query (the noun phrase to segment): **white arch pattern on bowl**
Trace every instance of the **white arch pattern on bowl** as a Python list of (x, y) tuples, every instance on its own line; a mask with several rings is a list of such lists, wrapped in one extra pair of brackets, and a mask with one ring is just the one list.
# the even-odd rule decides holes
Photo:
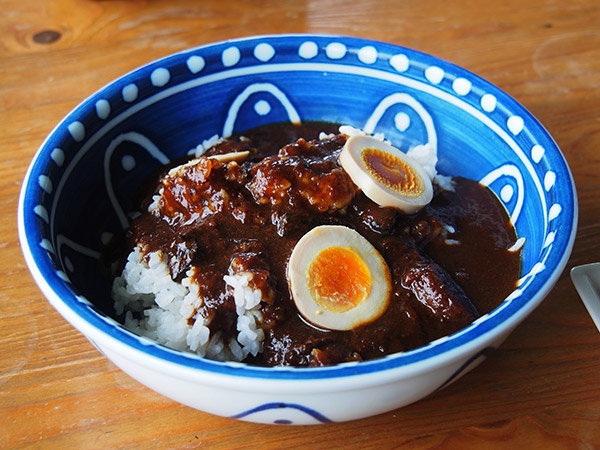
[[(399, 92), (390, 95), (382, 99), (375, 108), (373, 112), (364, 125), (363, 129), (366, 133), (371, 134), (375, 133), (376, 127), (386, 111), (391, 107), (398, 104), (405, 104), (414, 110), (419, 116), (425, 126), (427, 133), (427, 141), (425, 144), (431, 144), (437, 153), (437, 136), (434, 123), (431, 116), (423, 105), (412, 96), (408, 94)], [(396, 128), (400, 131), (405, 131), (410, 125), (410, 120), (400, 125), (396, 119)]]
[[(509, 213), (512, 223), (516, 223), (523, 205), (525, 191), (523, 178), (520, 172), (516, 166), (509, 164), (497, 168), (489, 173), (479, 181), (484, 185), (489, 186), (495, 181), (504, 176), (508, 176), (514, 178), (518, 186), (517, 195), (517, 200), (512, 212)], [(511, 189), (510, 194), (504, 194), (506, 187), (510, 187), (510, 185), (506, 185), (501, 191), (500, 199), (506, 203), (511, 199), (513, 194)]]
[(112, 178), (112, 174), (110, 170), (110, 162), (114, 152), (117, 147), (124, 142), (132, 142), (137, 144), (141, 147), (145, 149), (148, 155), (157, 160), (163, 165), (169, 164), (170, 160), (148, 137), (136, 132), (128, 132), (121, 134), (112, 140), (106, 150), (104, 157), (104, 163), (103, 167), (106, 191), (115, 212), (123, 229), (129, 227), (129, 221), (118, 200), (114, 192)]
[[(291, 123), (300, 123), (301, 119), (296, 109), (283, 91), (271, 83), (253, 83), (246, 87), (232, 102), (227, 114), (222, 130), (222, 136), (227, 137), (233, 134), (235, 123), (237, 119), (239, 111), (242, 106), (252, 94), (263, 92), (269, 93), (278, 100), (285, 110)], [(259, 107), (255, 106), (255, 111), (260, 115), (264, 115), (259, 112)]]

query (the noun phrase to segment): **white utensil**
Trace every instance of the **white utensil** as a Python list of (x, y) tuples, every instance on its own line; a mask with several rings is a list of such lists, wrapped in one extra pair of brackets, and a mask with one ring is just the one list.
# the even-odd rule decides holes
[(575, 286), (577, 291), (586, 307), (596, 326), (600, 332), (600, 262), (573, 267), (571, 271), (571, 278)]

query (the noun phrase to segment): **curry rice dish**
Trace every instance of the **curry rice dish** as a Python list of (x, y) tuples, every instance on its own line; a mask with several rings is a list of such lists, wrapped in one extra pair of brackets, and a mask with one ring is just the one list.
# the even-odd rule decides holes
[(502, 204), (488, 188), (471, 179), (442, 177), (435, 173), (436, 154), (429, 149), (416, 149), (406, 156), (377, 137), (365, 136), (353, 128), (323, 123), (271, 125), (216, 142), (200, 156), (164, 170), (157, 179), (123, 240), (123, 259), (112, 286), (115, 312), (128, 328), (172, 348), (192, 352), (211, 359), (241, 361), (257, 365), (320, 366), (375, 358), (412, 349), (461, 329), (497, 306), (515, 287), (521, 271), (521, 254), (515, 247), (516, 233)]

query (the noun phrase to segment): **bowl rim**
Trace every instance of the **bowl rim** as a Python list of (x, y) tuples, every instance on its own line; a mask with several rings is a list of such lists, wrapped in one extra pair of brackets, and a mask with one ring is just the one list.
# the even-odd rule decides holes
[[(417, 374), (452, 362), (485, 348), (492, 334), (496, 336), (507, 334), (535, 309), (555, 284), (565, 267), (572, 251), (578, 223), (578, 201), (572, 173), (560, 148), (541, 124), (526, 108), (496, 86), (465, 69), (431, 55), (393, 44), (347, 36), (316, 34), (280, 34), (272, 35), (251, 36), (212, 43), (174, 53), (150, 62), (121, 76), (102, 87), (80, 103), (63, 118), (46, 137), (34, 155), (23, 180), (18, 202), (18, 233), (24, 258), (35, 281), (52, 306), (70, 323), (92, 341), (118, 347), (140, 362), (164, 371), (173, 371), (191, 377), (197, 377), (199, 370), (215, 380), (223, 375), (260, 380), (268, 379), (281, 381), (324, 380), (361, 376), (365, 378), (382, 376), (394, 378)], [(24, 216), (27, 205), (31, 206), (31, 192), (35, 187), (35, 181), (32, 177), (37, 167), (43, 164), (42, 157), (49, 155), (48, 143), (58, 130), (64, 129), (69, 121), (87, 104), (108, 88), (122, 85), (134, 74), (197, 52), (205, 51), (225, 45), (250, 45), (264, 39), (287, 39), (297, 37), (312, 39), (328, 39), (358, 46), (380, 45), (400, 50), (406, 54), (434, 61), (439, 65), (477, 80), (508, 102), (530, 123), (536, 125), (552, 144), (551, 148), (559, 158), (568, 176), (568, 186), (572, 193), (572, 216), (569, 224), (571, 228), (560, 259), (542, 282), (535, 283), (536, 293), (524, 303), (516, 301), (506, 302), (460, 331), (413, 350), (359, 363), (345, 363), (333, 366), (312, 368), (300, 367), (260, 367), (239, 363), (208, 360), (197, 355), (171, 349), (134, 334), (112, 319), (100, 315), (74, 294), (57, 274), (50, 261), (30, 239), (30, 233), (37, 227)]]

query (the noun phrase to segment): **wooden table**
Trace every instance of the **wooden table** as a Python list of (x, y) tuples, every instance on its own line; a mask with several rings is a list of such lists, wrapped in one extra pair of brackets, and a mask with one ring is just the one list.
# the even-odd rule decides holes
[(416, 404), (366, 420), (308, 428), (254, 425), (209, 415), (177, 404), (145, 388), (117, 369), (50, 307), (34, 283), (21, 256), (16, 229), (17, 199), (21, 180), (36, 149), (58, 121), (87, 96), (120, 75), (150, 61), (179, 50), (229, 38), (268, 33), (322, 33), (351, 35), (399, 44), (449, 60), (486, 78), (519, 100), (546, 126), (566, 155), (578, 187), (580, 214), (578, 235), (568, 267), (600, 260), (600, 8), (598, 0), (557, 1), (553, 0), (462, 1), (434, 0), (377, 0), (360, 2), (339, 0), (219, 1), (151, 0), (123, 1), (60, 0), (0, 0), (0, 192), (0, 448), (256, 448), (441, 448), (600, 448), (600, 336), (580, 301), (566, 270), (547, 299), (487, 361), (451, 386)]

